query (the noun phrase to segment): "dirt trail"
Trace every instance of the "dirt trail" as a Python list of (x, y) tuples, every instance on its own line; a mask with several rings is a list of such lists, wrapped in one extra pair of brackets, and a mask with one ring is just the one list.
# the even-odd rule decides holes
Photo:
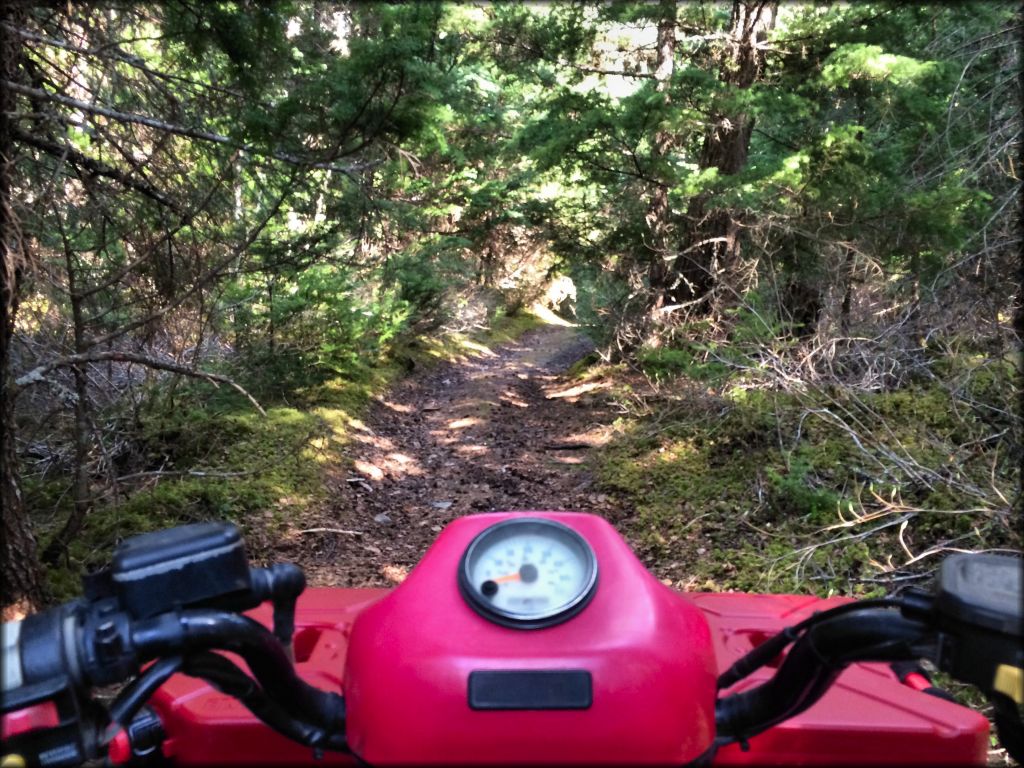
[(302, 524), (307, 527), (279, 542), (278, 554), (303, 564), (312, 585), (384, 586), (401, 581), (447, 522), (465, 514), (506, 509), (586, 510), (617, 519), (614, 501), (594, 491), (586, 460), (590, 449), (607, 442), (614, 413), (598, 390), (573, 385), (560, 375), (592, 348), (589, 342), (571, 327), (545, 325), (496, 350), (484, 350), (469, 362), (445, 364), (404, 380), (372, 407), (347, 450), (351, 465), (328, 472), (328, 501)]

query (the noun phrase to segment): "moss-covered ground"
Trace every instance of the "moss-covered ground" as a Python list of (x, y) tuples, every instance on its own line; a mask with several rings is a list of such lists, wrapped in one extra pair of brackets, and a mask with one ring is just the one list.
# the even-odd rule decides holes
[(616, 425), (616, 437), (597, 459), (597, 477), (604, 491), (615, 495), (629, 514), (624, 525), (638, 551), (658, 576), (684, 589), (792, 592), (869, 596), (925, 581), (946, 553), (962, 549), (1021, 551), (1021, 536), (1015, 523), (1020, 461), (1019, 427), (1011, 415), (1016, 376), (1011, 362), (889, 391), (862, 392), (836, 387), (783, 389), (745, 369), (737, 373), (725, 367), (714, 370), (691, 364), (691, 358), (671, 370), (647, 365), (641, 374), (623, 367), (583, 370), (579, 377), (606, 377), (616, 381), (624, 415)]

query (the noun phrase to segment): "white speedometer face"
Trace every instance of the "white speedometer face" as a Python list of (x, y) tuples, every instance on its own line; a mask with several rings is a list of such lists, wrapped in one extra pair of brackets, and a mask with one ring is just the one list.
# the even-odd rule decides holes
[(592, 596), (596, 584), (597, 568), (592, 550), (580, 535), (563, 524), (540, 518), (514, 518), (492, 526), (476, 537), (462, 558), (459, 577), (460, 587), (469, 604), (485, 617), (507, 626), (536, 628), (561, 622), (578, 612)]

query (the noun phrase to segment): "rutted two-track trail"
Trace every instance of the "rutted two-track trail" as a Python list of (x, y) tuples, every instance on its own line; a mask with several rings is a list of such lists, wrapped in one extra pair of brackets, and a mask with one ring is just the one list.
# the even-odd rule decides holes
[(533, 330), (497, 350), (482, 350), (466, 362), (445, 364), (408, 378), (376, 402), (362, 423), (358, 423), (345, 460), (328, 472), (328, 499), (302, 523), (305, 527), (279, 543), (279, 555), (303, 564), (312, 585), (384, 586), (401, 581), (447, 522), (462, 515), (495, 510), (585, 510), (617, 518), (614, 501), (595, 491), (586, 461), (590, 449), (606, 442), (614, 415), (603, 397), (591, 387), (575, 387), (560, 375), (591, 348), (589, 342), (570, 327), (548, 325)]

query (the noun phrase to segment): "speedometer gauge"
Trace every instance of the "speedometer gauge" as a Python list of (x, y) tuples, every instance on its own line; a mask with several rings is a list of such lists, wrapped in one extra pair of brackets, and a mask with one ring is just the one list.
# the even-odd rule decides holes
[(581, 535), (564, 524), (541, 518), (514, 518), (490, 526), (473, 539), (460, 561), (458, 578), (460, 590), (470, 606), (487, 619), (505, 626), (528, 629), (547, 627), (564, 621), (580, 612), (594, 595), (597, 581), (597, 563), (592, 549)]

